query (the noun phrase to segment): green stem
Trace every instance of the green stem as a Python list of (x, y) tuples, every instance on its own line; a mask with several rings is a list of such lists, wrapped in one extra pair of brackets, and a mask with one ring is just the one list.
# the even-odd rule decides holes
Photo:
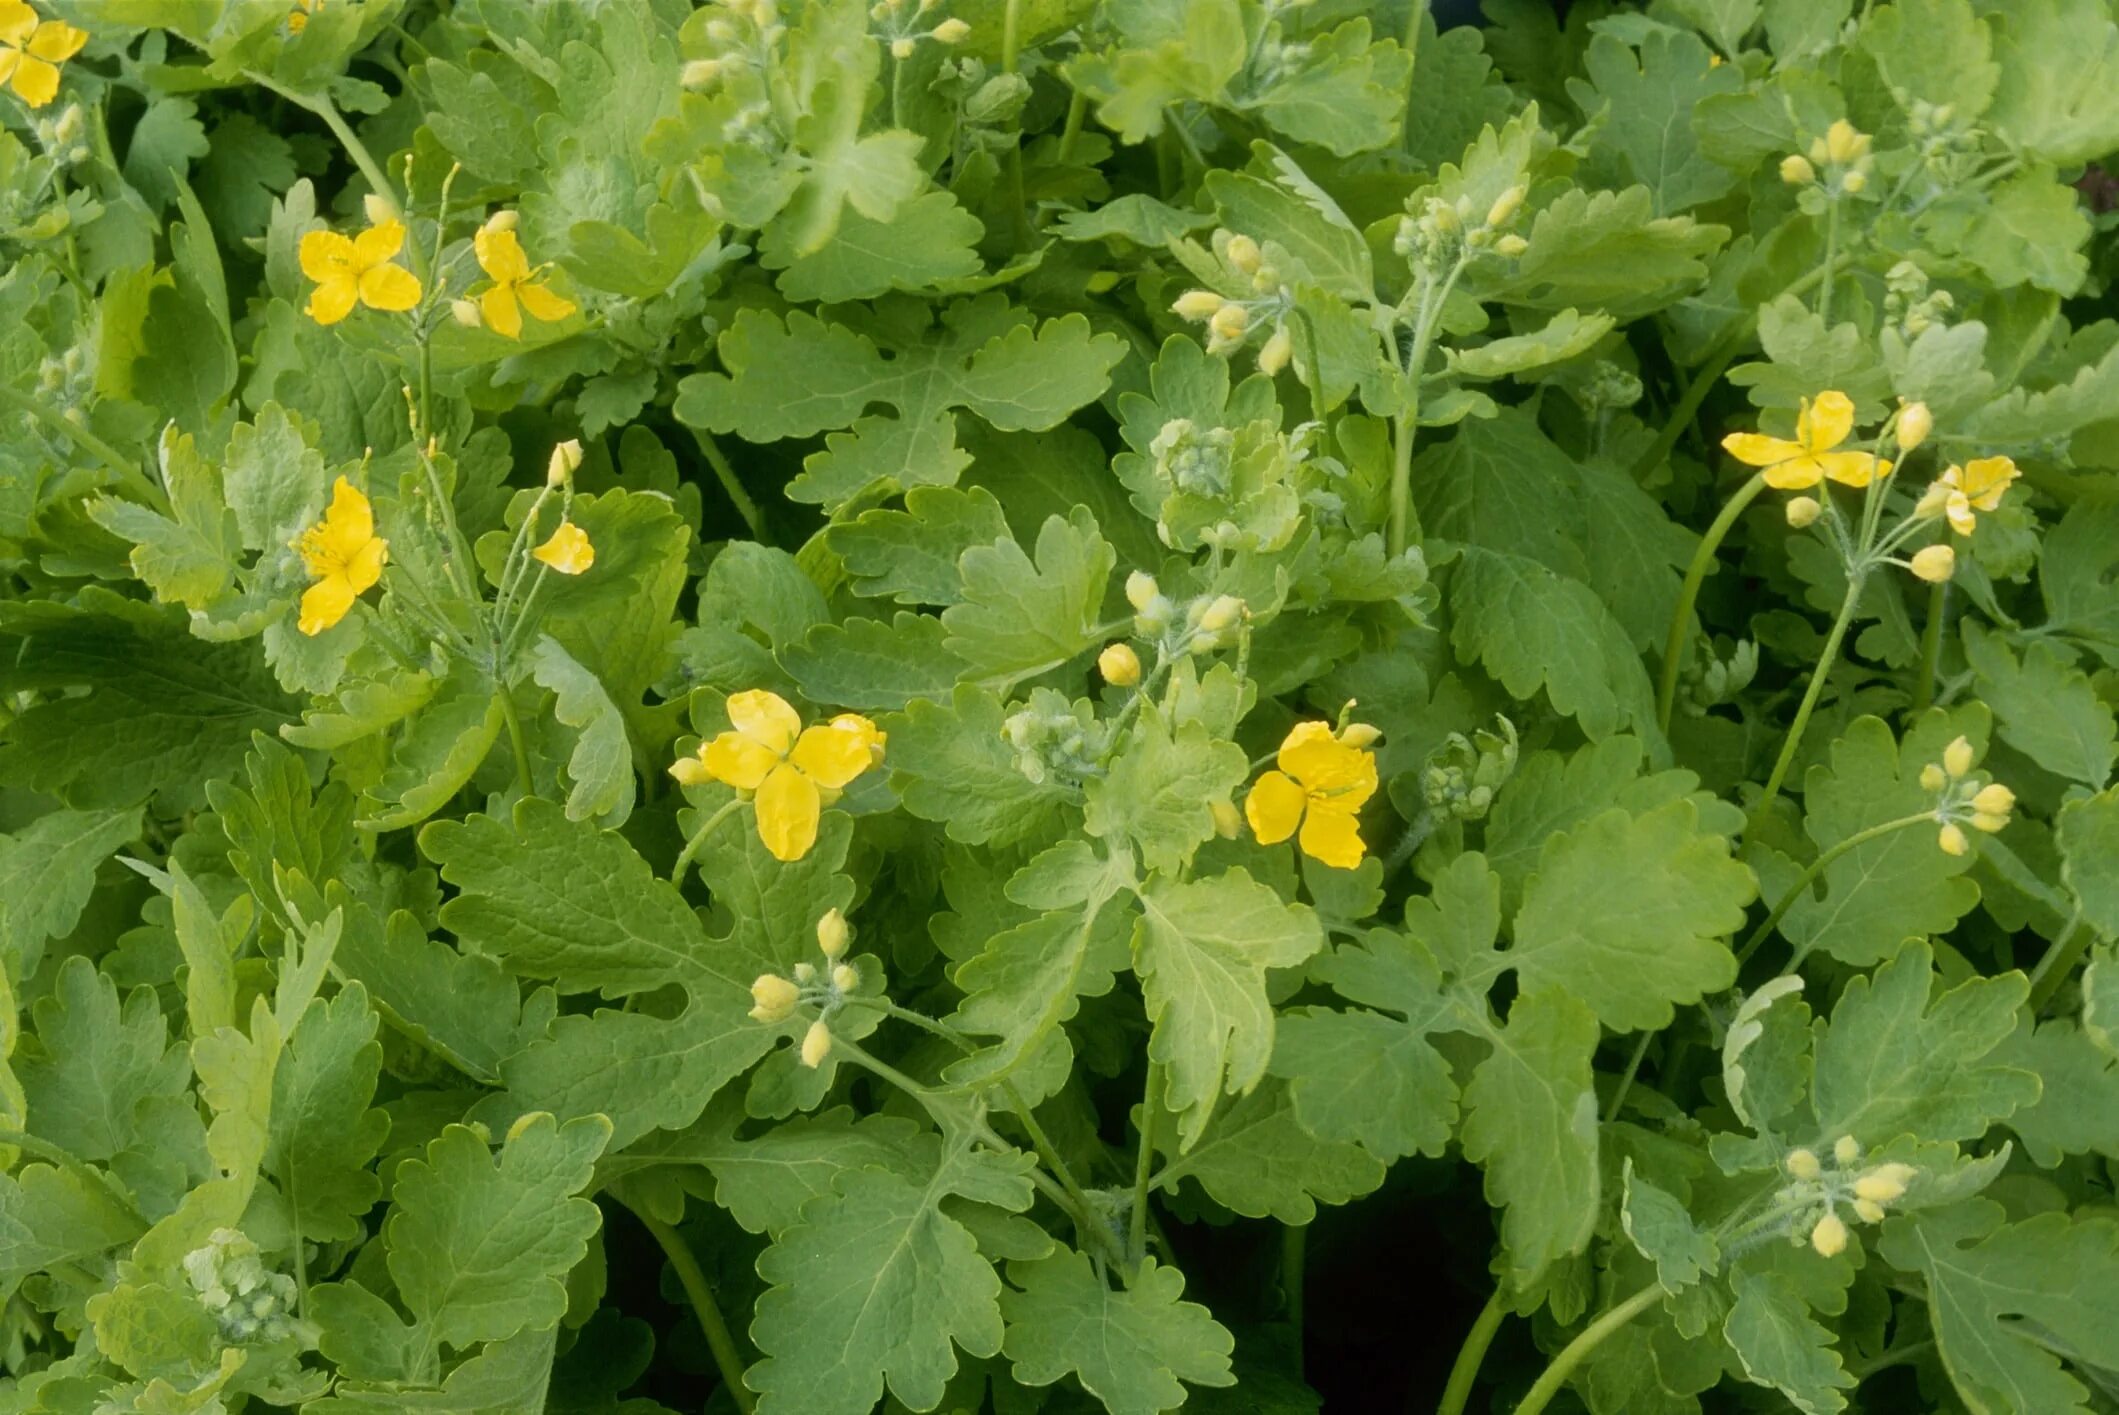
[(166, 499), (136, 460), (128, 458), (91, 432), (68, 421), (63, 414), (40, 400), (5, 385), (0, 385), (0, 404), (29, 415), (88, 451), (118, 475), (127, 487), (145, 497), (149, 504), (166, 507)]
[(1450, 1373), (1437, 1415), (1462, 1415), (1475, 1385), (1477, 1374), (1494, 1337), (1508, 1314), (1501, 1290), (1497, 1287), (1464, 1339)]
[[(1821, 853), (1785, 893), (1766, 918), (1750, 936), (1737, 954), (1739, 968), (1749, 960), (1771, 935), (1797, 901), (1804, 897), (1811, 886), (1833, 862), (1856, 848), (1907, 827), (1936, 820), (1932, 812), (1919, 812), (1868, 827), (1836, 843)], [(1791, 963), (1789, 971), (1800, 961), (1799, 957)]]
[(1718, 349), (1687, 384), (1656, 440), (1633, 464), (1631, 474), (1638, 480), (1662, 465), (1707, 398), (1748, 341), (1753, 321), (1747, 318), (1726, 336)]
[(1130, 1263), (1138, 1264), (1145, 1252), (1150, 1182), (1153, 1167), (1156, 1121), (1162, 1102), (1164, 1073), (1162, 1063), (1150, 1061), (1144, 1085), (1135, 1179), (1133, 1189), (1128, 1248)]
[(1794, 762), (1810, 717), (1822, 692), (1859, 602), (1868, 572), (1865, 568), (1851, 577), (1846, 596), (1829, 634), (1815, 671), (1803, 697), (1777, 760), (1751, 816), (1753, 827), (1762, 822), (1777, 797)]
[(687, 842), (672, 869), (670, 881), (673, 885), (681, 886), (684, 874), (712, 831), (743, 804), (741, 798), (731, 798), (705, 820)]
[(397, 200), (392, 185), (380, 164), (339, 112), (328, 94), (304, 92), (288, 88), (255, 71), (245, 70), (245, 78), (316, 115), (329, 129), (375, 193), (393, 201)]
[(1301, 1377), (1304, 1333), (1304, 1300), (1307, 1224), (1284, 1224), (1282, 1231), (1282, 1250), (1281, 1257), (1283, 1294), (1289, 1321), (1293, 1331), (1296, 1375)]
[(1020, 41), (1019, 25), (1021, 0), (1008, 0), (1004, 7), (1001, 65), (1003, 72), (1013, 74), (1018, 68)]
[(1828, 209), (1826, 252), (1819, 299), (1818, 315), (1821, 323), (1829, 330), (1831, 308), (1833, 300), (1841, 201), (1834, 199)]
[(1662, 1298), (1664, 1292), (1658, 1285), (1651, 1284), (1601, 1316), (1574, 1339), (1552, 1361), (1515, 1410), (1514, 1415), (1539, 1415), (1562, 1388), (1574, 1369), (1600, 1344)]
[(516, 763), (518, 786), (525, 797), (535, 795), (534, 782), (524, 731), (510, 691), (504, 683), (495, 694), (502, 708)]
[(1085, 1221), (1093, 1221), (1095, 1210), (1088, 1196), (1073, 1176), (1071, 1170), (1034, 1114), (1034, 1110), (1013, 1082), (1003, 1081), (1002, 1089), (1014, 1113), (1023, 1125), (1043, 1163), (1051, 1172)]
[(2059, 990), (2091, 944), (2094, 931), (2083, 928), (2083, 911), (2079, 903), (2064, 930), (2040, 960), (2030, 979), (2028, 1001), (2033, 1017), (2037, 1015)]
[(1931, 588), (1921, 646), (1920, 668), (1916, 682), (1912, 707), (1914, 713), (1924, 712), (1933, 702), (1947, 615), (1950, 581), (1936, 582)]
[(1657, 694), (1657, 717), (1659, 728), (1667, 734), (1670, 725), (1686, 636), (1701, 585), (1713, 564), (1718, 548), (1741, 514), (1765, 488), (1764, 473), (1756, 473), (1734, 493), (1705, 533), (1686, 572), (1666, 638)]
[(631, 1209), (655, 1238), (675, 1272), (703, 1332), (724, 1385), (737, 1409), (747, 1415), (755, 1410), (755, 1397), (743, 1383), (744, 1363), (732, 1333), (714, 1297), (704, 1272), (680, 1232), (640, 1209)]
[(737, 476), (732, 466), (716, 444), (703, 432), (695, 428), (692, 435), (725, 493), (750, 531), (753, 539), (766, 544), (767, 539), (763, 514)]
[(1603, 1115), (1604, 1123), (1609, 1124), (1617, 1117), (1644, 1061), (1646, 1052), (1657, 1034), (1656, 1030), (1650, 1029), (1643, 1032), (1616, 1087)]
[(1077, 139), (1085, 121), (1087, 104), (1086, 95), (1076, 88), (1072, 93), (1054, 159), (1054, 165), (1063, 166), (1068, 163), (1073, 145)]

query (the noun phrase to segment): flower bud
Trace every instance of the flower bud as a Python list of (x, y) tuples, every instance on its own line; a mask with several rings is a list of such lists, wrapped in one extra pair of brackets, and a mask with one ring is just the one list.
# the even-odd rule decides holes
[(1849, 194), (1857, 194), (1866, 188), (1867, 180), (1866, 173), (1858, 169), (1846, 172), (1841, 181), (1842, 190)]
[(1225, 247), (1224, 254), (1230, 265), (1245, 275), (1256, 274), (1262, 265), (1262, 253), (1256, 241), (1247, 235), (1237, 234), (1231, 236)]
[(1837, 164), (1849, 163), (1862, 154), (1866, 146), (1864, 136), (1845, 119), (1833, 121), (1824, 138), (1828, 159)]
[(791, 1015), (799, 1000), (800, 991), (796, 983), (785, 977), (771, 973), (760, 974), (750, 987), (755, 1004), (749, 1015), (760, 1023), (774, 1024), (784, 1020)]
[[(911, 58), (916, 48), (916, 40), (910, 36), (893, 39), (890, 45), (890, 52), (893, 58), (901, 61)], [(807, 1052), (807, 1047), (805, 1042), (805, 1057)]]
[(1867, 1199), (1857, 1198), (1852, 1201), (1851, 1206), (1862, 1221), (1873, 1224), (1882, 1222), (1886, 1216), (1886, 1212), (1880, 1203)]
[(1821, 514), (1823, 505), (1814, 497), (1799, 496), (1791, 499), (1785, 506), (1786, 523), (1794, 529), (1802, 529), (1814, 524)]
[(1486, 217), (1485, 225), (1492, 228), (1504, 227), (1514, 216), (1520, 208), (1526, 195), (1525, 188), (1519, 184), (1503, 192), (1491, 205)]
[(1976, 811), (2005, 816), (2012, 812), (2016, 799), (2012, 789), (2000, 783), (1992, 783), (1978, 790), (1971, 803)]
[(1129, 603), (1137, 613), (1145, 613), (1161, 593), (1156, 578), (1143, 571), (1136, 570), (1130, 573), (1125, 584), (1125, 594)]
[(1099, 655), (1097, 662), (1099, 672), (1106, 682), (1116, 687), (1132, 687), (1140, 681), (1142, 668), (1138, 655), (1129, 645), (1121, 642), (1107, 645)]
[(1942, 764), (1947, 774), (1952, 778), (1961, 778), (1971, 770), (1976, 760), (1974, 749), (1965, 736), (1960, 735), (1951, 741), (1944, 750)]
[(1933, 429), (1933, 415), (1927, 404), (1921, 401), (1916, 401), (1905, 406), (1900, 413), (1897, 426), (1897, 437), (1900, 448), (1905, 452), (1913, 451), (1925, 442)]
[(723, 61), (717, 58), (702, 58), (686, 62), (680, 71), (680, 84), (687, 89), (705, 88), (718, 80), (723, 70)]
[(1113, 289), (1120, 283), (1121, 275), (1116, 271), (1106, 269), (1097, 271), (1088, 276), (1084, 283), (1086, 293), (1095, 294), (1105, 293)]
[(1342, 744), (1355, 749), (1367, 749), (1380, 740), (1383, 734), (1381, 729), (1371, 724), (1359, 722), (1354, 722), (1349, 724), (1336, 735)]
[(396, 202), (386, 195), (371, 191), (363, 196), (364, 214), (370, 226), (379, 226), (401, 219), (402, 213)]
[(1509, 234), (1501, 237), (1495, 244), (1495, 249), (1499, 254), (1512, 259), (1520, 256), (1527, 250), (1529, 243), (1524, 237), (1516, 234)]
[(815, 966), (806, 962), (795, 964), (791, 971), (795, 982), (807, 987), (815, 981), (817, 974)]
[(1833, 1153), (1836, 1164), (1843, 1167), (1853, 1164), (1861, 1155), (1861, 1147), (1852, 1135), (1842, 1135), (1835, 1141)]
[(1226, 800), (1218, 800), (1209, 805), (1216, 834), (1221, 838), (1233, 840), (1239, 837), (1242, 821), (1241, 811), (1231, 802)]
[(969, 36), (972, 28), (968, 22), (960, 18), (951, 17), (938, 24), (932, 32), (933, 38), (942, 44), (952, 46), (959, 44)]
[(1953, 857), (1961, 857), (1969, 851), (1969, 841), (1961, 828), (1952, 822), (1942, 825), (1938, 834), (1938, 844), (1944, 853)]
[(471, 329), (476, 329), (482, 326), (483, 320), (478, 304), (468, 299), (458, 298), (450, 301), (450, 312), (453, 320), (460, 326)]
[(1205, 633), (1217, 633), (1234, 626), (1241, 620), (1247, 610), (1243, 599), (1230, 595), (1221, 595), (1209, 605), (1198, 622), (1198, 628)]
[(1897, 1161), (1878, 1166), (1857, 1178), (1853, 1191), (1858, 1198), (1881, 1204), (1891, 1203), (1905, 1195), (1909, 1181), (1917, 1174), (1912, 1166)]
[(801, 1043), (800, 1058), (804, 1066), (813, 1069), (817, 1068), (829, 1053), (832, 1040), (828, 1025), (820, 1018), (811, 1024)]
[(519, 223), (519, 213), (513, 209), (503, 209), (493, 213), (484, 224), (483, 229), (489, 233), (496, 234), (515, 231)]
[(1183, 319), (1196, 322), (1210, 320), (1220, 311), (1226, 302), (1222, 296), (1209, 290), (1195, 289), (1184, 293), (1172, 305), (1172, 311)]
[(840, 909), (834, 907), (819, 918), (816, 927), (816, 935), (819, 948), (825, 957), (835, 961), (844, 956), (849, 944), (850, 932), (846, 921)]
[(1243, 338), (1249, 327), (1249, 313), (1243, 305), (1233, 302), (1224, 302), (1208, 321), (1209, 331), (1214, 338), (1230, 343), (1235, 343)]
[(583, 450), (578, 439), (570, 439), (555, 445), (548, 461), (547, 486), (555, 489), (564, 485), (583, 461)]
[(860, 971), (850, 963), (839, 963), (832, 970), (830, 977), (833, 988), (842, 993), (851, 993), (860, 986)]
[(1821, 1175), (1822, 1169), (1819, 1159), (1815, 1152), (1805, 1146), (1790, 1151), (1785, 1158), (1784, 1167), (1793, 1178), (1805, 1181), (1814, 1181)]
[(1275, 376), (1287, 366), (1292, 350), (1292, 338), (1285, 325), (1280, 325), (1260, 349), (1256, 359), (1259, 371), (1270, 377)]
[(1828, 1258), (1835, 1257), (1846, 1248), (1848, 1231), (1844, 1222), (1836, 1214), (1827, 1212), (1813, 1227), (1810, 1237), (1810, 1245), (1820, 1256)]
[(1947, 775), (1939, 764), (1930, 763), (1923, 767), (1919, 779), (1921, 787), (1928, 792), (1940, 792), (1947, 783)]
[(716, 779), (700, 755), (695, 753), (679, 757), (668, 769), (669, 774), (682, 786), (703, 786)]
[(1810, 160), (1800, 154), (1788, 154), (1780, 163), (1779, 174), (1783, 182), (1790, 185), (1807, 185), (1816, 181), (1816, 171)]
[(1997, 833), (2006, 828), (2010, 819), (2009, 815), (1975, 811), (1969, 818), (1969, 822), (1974, 828), (1984, 833)]
[(1954, 572), (1956, 556), (1954, 549), (1946, 543), (1924, 547), (1910, 558), (1910, 568), (1917, 577), (1929, 583), (1940, 583), (1949, 580)]

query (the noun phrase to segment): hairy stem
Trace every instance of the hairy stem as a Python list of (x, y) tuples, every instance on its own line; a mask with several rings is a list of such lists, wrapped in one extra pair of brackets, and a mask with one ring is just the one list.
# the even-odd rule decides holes
[(1667, 733), (1672, 718), (1676, 688), (1682, 661), (1685, 639), (1704, 577), (1713, 565), (1718, 548), (1741, 514), (1765, 488), (1763, 471), (1750, 477), (1730, 498), (1705, 533), (1686, 572), (1665, 641), (1657, 694), (1657, 720), (1660, 729)]
[(755, 1397), (743, 1383), (744, 1362), (731, 1330), (720, 1309), (704, 1272), (679, 1230), (628, 1204), (630, 1209), (655, 1238), (673, 1269), (707, 1340), (714, 1362), (733, 1403), (745, 1415), (755, 1410)]
[(1494, 1337), (1508, 1315), (1501, 1290), (1498, 1286), (1480, 1312), (1463, 1340), (1449, 1376), (1437, 1415), (1462, 1415), (1475, 1385), (1477, 1375)]
[(1129, 1262), (1137, 1265), (1145, 1253), (1150, 1185), (1154, 1157), (1156, 1121), (1162, 1102), (1164, 1071), (1162, 1064), (1151, 1060), (1144, 1085), (1128, 1246)]
[(1603, 1314), (1572, 1341), (1554, 1358), (1515, 1411), (1515, 1415), (1539, 1415), (1562, 1388), (1574, 1369), (1599, 1345), (1661, 1299), (1664, 1294), (1659, 1286), (1651, 1284)]
[(1916, 714), (1925, 711), (1933, 702), (1947, 615), (1950, 580), (1936, 582), (1931, 588), (1921, 645), (1920, 665), (1911, 708)]
[(501, 705), (515, 760), (518, 786), (525, 797), (535, 794), (534, 781), (524, 732), (518, 711), (507, 686), (503, 684), (496, 690), (496, 699)]
[(2045, 1007), (2071, 974), (2092, 942), (2094, 931), (2083, 928), (2083, 911), (2079, 903), (2065, 928), (2040, 960), (2030, 979), (2028, 1004), (2034, 1017)]
[(1831, 629), (1814, 673), (1802, 699), (1781, 750), (1759, 800), (1752, 809), (1751, 821), (1754, 828), (1763, 821), (1778, 795), (1793, 764), (1809, 720), (1821, 695), (1859, 602), (1868, 572), (1864, 567), (1851, 576), (1845, 599)]

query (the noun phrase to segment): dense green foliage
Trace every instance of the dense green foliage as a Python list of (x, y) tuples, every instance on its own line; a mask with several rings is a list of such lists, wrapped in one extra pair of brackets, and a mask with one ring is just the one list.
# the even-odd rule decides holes
[(2119, 719), (2119, 331), (2107, 153), (2119, 152), (2119, 2), (2106, 0), (1821, 0), (1485, 1), (1485, 24), (1442, 28), (1417, 0), (0, 0), (0, 1412), (628, 1412), (1523, 1410), (2100, 1411), (2119, 1393)]

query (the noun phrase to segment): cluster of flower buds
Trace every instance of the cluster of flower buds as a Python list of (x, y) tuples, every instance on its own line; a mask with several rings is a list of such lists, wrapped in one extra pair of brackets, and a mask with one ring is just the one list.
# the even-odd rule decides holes
[(86, 141), (86, 124), (83, 109), (79, 103), (70, 102), (53, 117), (33, 117), (32, 125), (41, 147), (55, 161), (69, 166), (87, 162), (93, 154)]
[[(1689, 717), (1704, 717), (1712, 707), (1733, 701), (1755, 678), (1759, 661), (1756, 642), (1749, 640), (1739, 640), (1730, 645), (1725, 658), (1712, 638), (1701, 634), (1694, 639), (1694, 651), (1682, 670), (1679, 706)], [(1801, 497), (1789, 503), (1805, 501), (1816, 504), (1812, 498)], [(1790, 523), (1796, 524), (1791, 510)]]
[(1102, 772), (1102, 758), (1109, 741), (1108, 725), (1097, 720), (1086, 703), (1078, 706), (1058, 692), (1044, 688), (1034, 690), (1026, 704), (1003, 720), (1002, 737), (1016, 753), (1016, 769), (1033, 784), (1056, 782), (1078, 786)]
[(187, 1254), (181, 1264), (198, 1302), (214, 1317), (224, 1338), (232, 1344), (260, 1344), (278, 1341), (296, 1333), (297, 1288), (293, 1278), (265, 1267), (258, 1245), (238, 1229), (222, 1228), (213, 1231), (206, 1245)]
[(703, 89), (764, 63), (770, 52), (788, 32), (780, 16), (777, 0), (723, 0), (718, 11), (705, 21), (703, 33), (714, 52), (687, 62), (680, 72), (680, 84), (689, 89)]
[(1858, 194), (1866, 188), (1874, 161), (1871, 151), (1872, 141), (1869, 135), (1859, 132), (1844, 118), (1832, 123), (1825, 134), (1811, 143), (1807, 154), (1790, 154), (1779, 164), (1782, 181), (1797, 187), (1820, 190), (1827, 197)]
[(1182, 606), (1162, 592), (1154, 576), (1138, 570), (1129, 575), (1125, 589), (1127, 599), (1136, 612), (1135, 631), (1140, 638), (1158, 642), (1166, 659), (1215, 651), (1225, 646), (1249, 615), (1243, 599), (1227, 594), (1194, 597)]
[(1900, 260), (1886, 272), (1883, 310), (1886, 320), (1910, 341), (1932, 327), (1945, 323), (1954, 311), (1954, 298), (1947, 289), (1931, 288), (1927, 272), (1913, 260)]
[[(1461, 821), (1476, 821), (1485, 818), (1497, 790), (1511, 777), (1518, 761), (1517, 732), (1509, 718), (1496, 715), (1496, 730), (1479, 729), (1469, 737), (1453, 732), (1429, 756), (1421, 771), (1421, 788), (1428, 808), (1438, 815)], [(1363, 748), (1376, 740), (1377, 730), (1364, 724), (1354, 724), (1340, 732), (1340, 741)]]
[(1845, 1250), (1850, 1229), (1837, 1210), (1844, 1203), (1860, 1222), (1875, 1224), (1886, 1218), (1888, 1206), (1903, 1198), (1918, 1172), (1910, 1165), (1898, 1162), (1864, 1165), (1861, 1145), (1851, 1136), (1842, 1136), (1832, 1146), (1830, 1169), (1815, 1151), (1804, 1146), (1788, 1151), (1783, 1166), (1792, 1181), (1781, 1190), (1781, 1200), (1804, 1219), (1793, 1236), (1798, 1244), (1805, 1239), (1817, 1254), (1830, 1259)]
[(822, 967), (805, 961), (794, 966), (789, 977), (774, 973), (761, 974), (750, 987), (754, 1002), (749, 1016), (762, 1024), (779, 1025), (805, 1006), (817, 1007), (819, 1013), (804, 1033), (800, 1049), (801, 1062), (814, 1070), (829, 1053), (833, 1041), (828, 1020), (860, 990), (863, 978), (859, 964), (846, 958), (851, 939), (850, 927), (836, 906), (820, 917), (816, 926), (816, 940), (823, 959)]
[(1408, 213), (1401, 218), (1392, 242), (1395, 252), (1415, 265), (1432, 270), (1444, 270), (1471, 252), (1490, 251), (1511, 260), (1528, 250), (1528, 240), (1509, 229), (1522, 208), (1528, 190), (1520, 183), (1500, 193), (1480, 217), (1473, 199), (1467, 194), (1450, 201), (1436, 195), (1408, 200)]
[(1171, 306), (1180, 318), (1207, 326), (1209, 353), (1226, 354), (1242, 346), (1261, 329), (1270, 330), (1257, 352), (1257, 368), (1271, 378), (1286, 368), (1293, 353), (1292, 337), (1286, 320), (1294, 301), (1277, 268), (1269, 263), (1257, 242), (1247, 235), (1217, 230), (1212, 242), (1232, 285), (1248, 284), (1250, 297), (1233, 298), (1202, 287), (1186, 291)]
[(1983, 774), (1974, 775), (1975, 751), (1968, 739), (1961, 735), (1948, 744), (1939, 763), (1926, 764), (1921, 773), (1920, 785), (1935, 798), (1933, 814), (1940, 827), (1937, 843), (1944, 852), (1955, 857), (1966, 854), (1970, 844), (1960, 822), (1984, 833), (1997, 833), (2007, 826), (2016, 801), (2013, 791)]

